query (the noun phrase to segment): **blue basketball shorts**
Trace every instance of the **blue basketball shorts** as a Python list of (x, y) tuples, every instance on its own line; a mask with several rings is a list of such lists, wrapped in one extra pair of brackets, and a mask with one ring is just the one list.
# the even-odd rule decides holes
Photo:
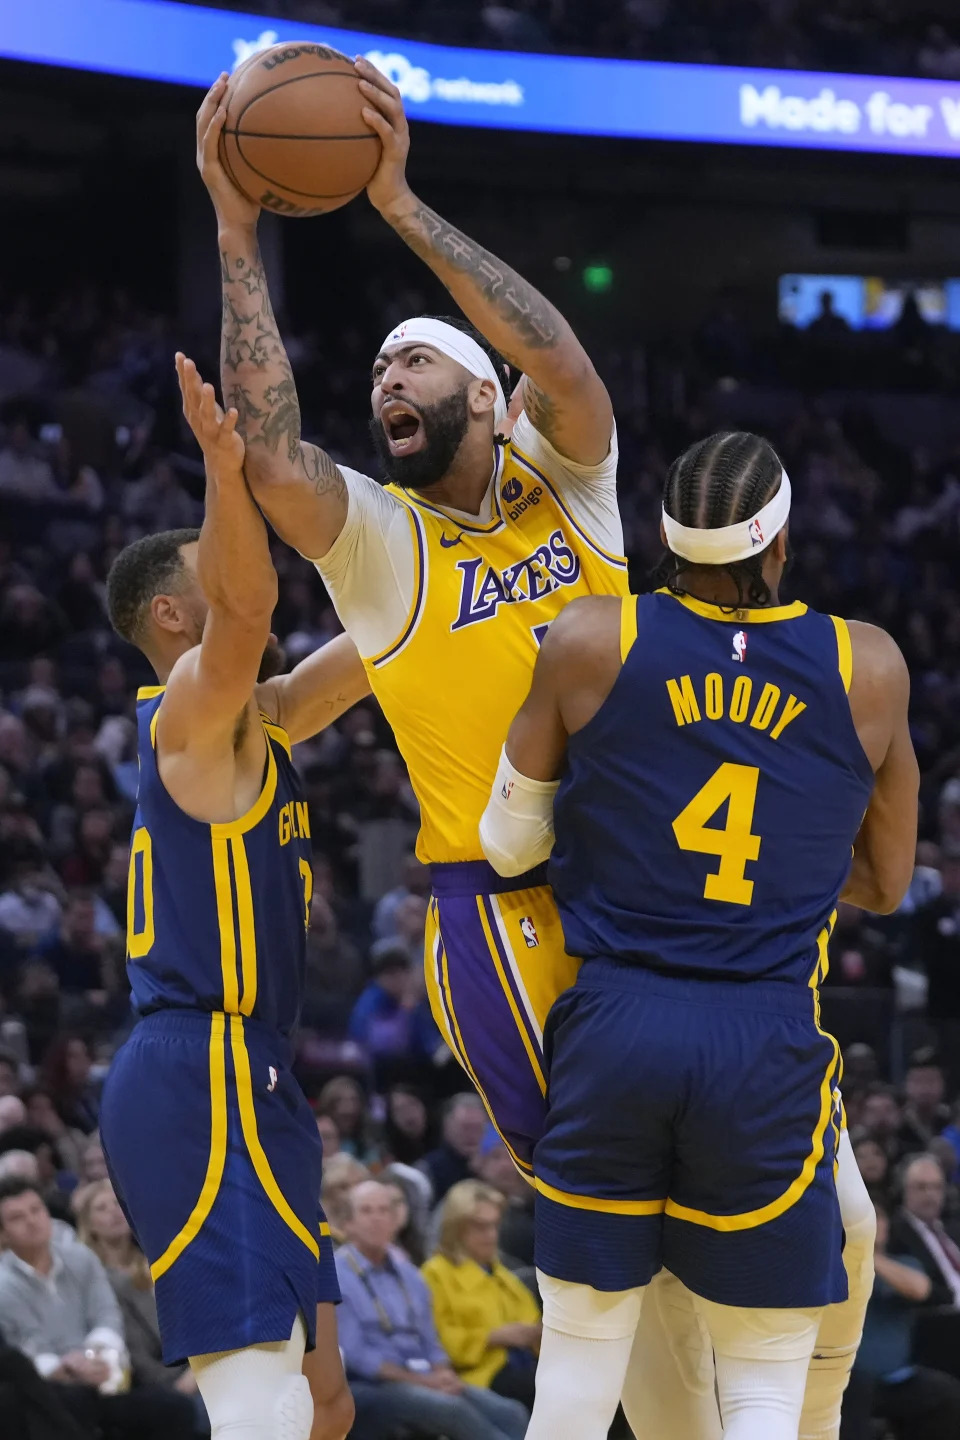
[(839, 1047), (821, 1028), (816, 991), (776, 982), (743, 983), (672, 978), (612, 962), (592, 960), (583, 965), (576, 985), (557, 1000), (547, 1025), (548, 1108), (544, 1135), (536, 1147), (536, 1265), (550, 1276), (610, 1292), (645, 1285), (663, 1265), (695, 1293), (721, 1304), (754, 1308), (812, 1308), (846, 1299), (842, 1225), (834, 1183), (841, 1122)]
[(319, 1205), (322, 1150), (314, 1116), (290, 1070), (289, 1043), (271, 1029), (241, 1016), (170, 1010), (142, 1018), (110, 1068), (102, 1099), (101, 1134), (112, 1182), (150, 1267), (155, 1286), (164, 1362), (175, 1365), (190, 1356), (289, 1340), (298, 1311), (306, 1323), (309, 1348), (315, 1343), (316, 1304), (340, 1300), (329, 1229)]

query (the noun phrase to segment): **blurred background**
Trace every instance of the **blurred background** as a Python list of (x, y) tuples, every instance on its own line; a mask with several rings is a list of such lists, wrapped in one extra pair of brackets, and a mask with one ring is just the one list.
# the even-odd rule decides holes
[[(906, 654), (913, 680), (911, 727), (923, 774), (916, 877), (900, 912), (883, 920), (841, 906), (822, 1011), (846, 1053), (844, 1095), (853, 1141), (872, 1194), (891, 1219), (889, 1249), (930, 1277), (923, 1302), (880, 1286), (851, 1397), (847, 1435), (960, 1436), (960, 184), (954, 158), (616, 139), (414, 123), (409, 180), (431, 205), (523, 273), (563, 310), (590, 351), (614, 398), (620, 437), (620, 496), (634, 589), (644, 589), (659, 552), (659, 496), (668, 463), (691, 441), (721, 427), (755, 428), (773, 440), (795, 484), (788, 597), (889, 628)], [(137, 786), (134, 689), (150, 679), (142, 659), (111, 635), (104, 609), (104, 575), (119, 549), (142, 533), (200, 523), (203, 465), (181, 418), (172, 354), (183, 348), (210, 378), (218, 373), (219, 291), (213, 214), (193, 164), (195, 88), (0, 59), (0, 1120), (0, 1173), (39, 1176), (51, 1213), (71, 1226), (105, 1172), (96, 1136), (99, 1085), (132, 1020), (124, 975), (127, 845)], [(413, 857), (418, 807), (378, 706), (369, 699), (295, 756), (308, 790), (316, 859), (307, 993), (296, 1063), (325, 1137), (332, 1221), (347, 1189), (371, 1174), (398, 1174), (398, 1241), (419, 1264), (437, 1244), (436, 1208), (454, 1183), (479, 1179), (494, 1192), (508, 1267), (530, 1279), (531, 1207), (498, 1142), (455, 1097), (468, 1083), (442, 1047), (423, 998), (420, 955), (429, 879)], [(440, 0), (263, 0), (245, 28), (253, 36), (278, 18), (453, 45), (932, 78), (960, 78), (959, 0), (594, 0), (522, 0), (492, 5)], [(262, 244), (300, 395), (306, 435), (344, 462), (376, 474), (367, 436), (368, 368), (385, 331), (408, 314), (449, 310), (446, 293), (361, 198), (328, 218), (261, 222)], [(282, 594), (274, 625), (292, 663), (338, 632), (337, 618), (313, 568), (277, 546)], [(934, 1378), (937, 1403), (903, 1421), (895, 1374)], [(87, 1434), (141, 1434), (101, 1417)], [(145, 1363), (131, 1366), (133, 1386), (160, 1381)], [(900, 1337), (894, 1356), (870, 1336)]]

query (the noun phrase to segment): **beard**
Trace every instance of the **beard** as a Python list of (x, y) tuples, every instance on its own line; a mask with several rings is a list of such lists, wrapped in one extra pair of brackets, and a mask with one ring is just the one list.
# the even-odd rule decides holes
[(443, 479), (450, 467), (467, 431), (469, 421), (467, 405), (468, 386), (464, 385), (452, 394), (430, 405), (416, 405), (405, 401), (419, 416), (425, 439), (422, 449), (409, 456), (391, 454), (387, 437), (379, 418), (370, 417), (370, 435), (388, 480), (404, 488), (420, 491), (429, 489)]
[(257, 680), (258, 684), (263, 683), (286, 670), (287, 659), (285, 651), (272, 636), (267, 644), (262, 655)]

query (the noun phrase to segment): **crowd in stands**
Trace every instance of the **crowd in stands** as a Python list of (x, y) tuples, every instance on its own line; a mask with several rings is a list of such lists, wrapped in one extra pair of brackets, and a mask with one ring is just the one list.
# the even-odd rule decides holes
[(309, 23), (377, 32), (404, 38), (475, 47), (604, 55), (621, 58), (921, 76), (951, 80), (960, 76), (960, 26), (952, 0), (838, 0), (828, 7), (811, 0), (595, 0), (590, 6), (576, 0), (422, 0), (192, 0), (196, 3)]
[[(0, 1402), (52, 1417), (50, 1434), (82, 1437), (98, 1425), (114, 1436), (189, 1435), (203, 1422), (189, 1373), (161, 1367), (149, 1276), (111, 1192), (96, 1132), (99, 1091), (112, 1054), (132, 1025), (124, 973), (128, 836), (137, 783), (134, 689), (151, 679), (138, 656), (111, 636), (103, 606), (105, 572), (120, 546), (146, 531), (200, 523), (203, 473), (179, 421), (171, 356), (181, 333), (125, 296), (88, 290), (42, 306), (23, 297), (0, 309), (0, 1245)], [(921, 838), (915, 881), (899, 914), (880, 921), (844, 907), (834, 938), (823, 1010), (847, 1049), (845, 1099), (858, 1159), (881, 1211), (886, 1256), (850, 1407), (883, 1412), (897, 1432), (909, 1410), (913, 1440), (938, 1440), (937, 1409), (959, 1428), (960, 1346), (942, 1328), (960, 1322), (960, 585), (960, 454), (948, 426), (911, 430), (909, 407), (920, 390), (898, 339), (878, 341), (869, 380), (895, 398), (879, 412), (868, 389), (831, 398), (812, 383), (853, 338), (832, 326), (791, 341), (796, 384), (782, 368), (762, 393), (764, 343), (722, 298), (687, 348), (618, 348), (584, 334), (614, 394), (620, 435), (622, 505), (634, 584), (646, 586), (659, 555), (657, 516), (662, 479), (673, 455), (741, 408), (776, 403), (768, 429), (794, 481), (790, 592), (821, 608), (887, 625), (904, 649), (913, 675), (912, 729), (923, 772)], [(295, 755), (307, 784), (316, 852), (306, 1002), (296, 1061), (327, 1149), (323, 1200), (339, 1243), (344, 1347), (358, 1402), (357, 1437), (387, 1436), (404, 1420), (423, 1432), (486, 1440), (522, 1434), (537, 1345), (530, 1194), (442, 1043), (424, 998), (420, 954), (430, 878), (411, 853), (418, 813), (401, 760), (375, 702), (366, 701)], [(344, 460), (369, 468), (363, 345), (339, 346), (334, 363), (314, 341), (293, 337), (307, 432)], [(278, 546), (281, 587), (275, 629), (294, 660), (337, 633), (337, 621), (314, 570)], [(46, 1278), (70, 1290), (75, 1318), (50, 1332)], [(371, 320), (371, 344), (393, 315)]]

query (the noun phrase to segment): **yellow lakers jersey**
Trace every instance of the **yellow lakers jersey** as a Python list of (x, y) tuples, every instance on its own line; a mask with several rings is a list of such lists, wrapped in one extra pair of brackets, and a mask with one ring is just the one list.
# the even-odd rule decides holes
[(606, 552), (575, 520), (558, 487), (515, 446), (498, 447), (492, 517), (486, 524), (455, 518), (413, 493), (391, 485), (386, 488), (407, 507), (416, 556), (414, 596), (406, 623), (391, 645), (364, 661), (372, 687), (395, 734), (422, 810), (417, 856), (428, 864), (483, 859), (477, 833), (510, 723), (528, 694), (538, 647), (548, 626), (564, 605), (580, 595), (628, 593), (626, 558)]

